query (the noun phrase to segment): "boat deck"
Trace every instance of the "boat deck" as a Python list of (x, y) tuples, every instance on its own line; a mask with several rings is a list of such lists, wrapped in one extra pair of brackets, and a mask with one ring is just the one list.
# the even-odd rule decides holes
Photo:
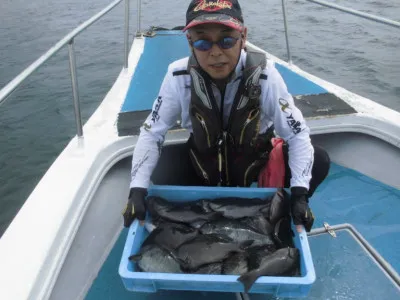
[[(137, 134), (141, 125), (150, 112), (154, 101), (157, 97), (163, 79), (167, 70), (169, 64), (174, 61), (190, 55), (190, 51), (188, 45), (185, 35), (179, 31), (158, 31), (154, 37), (145, 37), (145, 42), (143, 54), (141, 56), (132, 79), (124, 102), (119, 113), (117, 125), (119, 136), (123, 136)], [(328, 92), (322, 87), (316, 84), (278, 63), (276, 63), (276, 67), (287, 84), (288, 90), (293, 96), (297, 105), (301, 110), (305, 118), (313, 118), (325, 116), (330, 116), (352, 114), (356, 112), (352, 107), (336, 96)]]
[[(332, 163), (329, 175), (317, 190), (311, 200), (311, 206), (316, 217), (314, 228), (322, 227), (324, 222), (334, 225), (345, 223), (352, 224), (362, 235), (383, 257), (396, 271), (400, 272), (400, 222), (398, 215), (400, 208), (400, 191), (352, 170)], [(325, 234), (309, 237), (310, 246), (316, 271), (317, 279), (313, 286), (307, 299), (400, 299), (400, 289), (382, 270), (365, 250), (360, 245), (350, 231), (346, 230), (337, 231), (337, 238), (333, 238), (329, 234)], [(162, 291), (153, 294), (135, 293), (126, 290), (118, 273), (118, 268), (128, 230), (124, 229), (86, 296), (86, 300), (119, 299), (193, 299), (235, 299), (235, 294), (229, 293), (194, 292)], [(258, 294), (249, 294), (250, 299), (276, 299), (272, 296)]]

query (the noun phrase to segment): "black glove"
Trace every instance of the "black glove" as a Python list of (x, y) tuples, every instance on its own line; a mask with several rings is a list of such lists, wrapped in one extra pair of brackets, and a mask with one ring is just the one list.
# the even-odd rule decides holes
[(314, 222), (314, 216), (309, 206), (308, 202), (308, 192), (306, 188), (300, 187), (292, 187), (291, 190), (291, 212), (294, 224), (297, 225), (303, 225), (308, 233), (311, 229)]
[(124, 227), (128, 227), (131, 225), (135, 218), (142, 221), (145, 219), (146, 213), (145, 198), (147, 195), (147, 189), (143, 188), (130, 188), (129, 198), (126, 207), (123, 213), (124, 223)]

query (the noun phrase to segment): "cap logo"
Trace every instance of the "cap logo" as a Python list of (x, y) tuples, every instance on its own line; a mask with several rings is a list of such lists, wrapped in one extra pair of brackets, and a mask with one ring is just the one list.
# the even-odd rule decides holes
[(202, 10), (211, 12), (220, 10), (225, 9), (230, 9), (232, 8), (232, 4), (230, 1), (222, 0), (212, 1), (200, 0), (200, 1), (196, 7), (194, 9), (195, 12)]

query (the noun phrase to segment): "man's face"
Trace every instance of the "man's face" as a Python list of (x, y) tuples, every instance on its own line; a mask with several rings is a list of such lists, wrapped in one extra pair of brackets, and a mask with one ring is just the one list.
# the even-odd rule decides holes
[(200, 40), (206, 40), (216, 42), (226, 37), (233, 37), (238, 39), (235, 45), (229, 49), (223, 49), (216, 44), (214, 44), (210, 50), (205, 51), (201, 51), (191, 46), (192, 49), (202, 69), (210, 75), (213, 80), (222, 80), (227, 78), (235, 68), (239, 58), (241, 50), (245, 46), (247, 31), (246, 27), (242, 33), (229, 27), (219, 24), (204, 24), (193, 27), (189, 30), (188, 39), (192, 42)]

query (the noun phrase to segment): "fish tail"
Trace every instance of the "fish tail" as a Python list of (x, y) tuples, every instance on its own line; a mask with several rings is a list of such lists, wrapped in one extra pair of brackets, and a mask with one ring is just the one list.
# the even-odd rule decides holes
[(241, 282), (244, 286), (245, 292), (247, 293), (252, 286), (259, 277), (260, 277), (257, 271), (255, 270), (246, 273), (240, 276), (237, 280)]
[(254, 240), (247, 240), (245, 241), (240, 243), (240, 244), (239, 248), (243, 250), (244, 250), (250, 247), (254, 242)]
[(131, 255), (128, 259), (131, 261), (137, 262), (137, 261), (141, 260), (142, 256), (141, 254), (137, 254), (135, 255)]

